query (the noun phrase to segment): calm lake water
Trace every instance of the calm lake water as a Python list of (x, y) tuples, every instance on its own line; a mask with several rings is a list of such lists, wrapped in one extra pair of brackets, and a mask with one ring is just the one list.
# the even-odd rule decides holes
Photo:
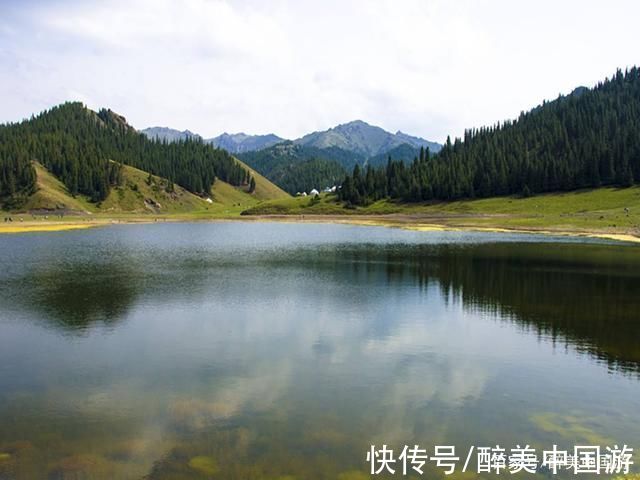
[[(369, 478), (365, 456), (370, 443), (398, 448), (417, 443), (432, 452), (434, 445), (455, 445), (463, 460), (470, 446), (536, 447), (627, 444), (640, 450), (640, 248), (631, 245), (520, 235), (415, 232), (362, 226), (260, 223), (120, 225), (84, 231), (1, 236), (0, 248), (0, 479), (48, 479), (352, 479)], [(429, 461), (423, 478), (442, 478), (442, 471)]]

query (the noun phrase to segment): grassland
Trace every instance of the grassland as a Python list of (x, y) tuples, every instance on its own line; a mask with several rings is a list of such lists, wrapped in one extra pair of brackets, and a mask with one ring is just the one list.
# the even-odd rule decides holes
[(270, 181), (247, 165), (238, 159), (235, 160), (248, 170), (249, 170), (256, 181), (256, 188), (252, 195), (255, 199), (260, 201), (273, 200), (281, 200), (291, 198), (290, 195)]
[(423, 229), (451, 229), (455, 228), (487, 230), (514, 230), (573, 233), (595, 233), (612, 238), (616, 236), (640, 236), (640, 186), (623, 189), (607, 188), (541, 195), (527, 198), (507, 197), (422, 204), (406, 204), (384, 200), (376, 202), (366, 207), (346, 208), (331, 195), (322, 195), (319, 201), (313, 201), (308, 197), (300, 197), (263, 202), (245, 211), (242, 215), (257, 216), (284, 216), (288, 215), (342, 218), (348, 219), (354, 217), (369, 223), (387, 223)]
[(76, 197), (71, 196), (67, 188), (58, 179), (39, 164), (35, 163), (37, 177), (36, 192), (29, 198), (27, 202), (21, 209), (25, 211), (65, 209), (80, 212), (89, 213), (95, 208), (88, 200), (80, 196)]
[(261, 201), (286, 198), (290, 196), (263, 177), (256, 174), (256, 191), (250, 194), (243, 187), (235, 187), (221, 181), (215, 181), (212, 190), (211, 201), (193, 194), (176, 185), (171, 192), (166, 180), (129, 166), (123, 166), (123, 180), (121, 185), (113, 188), (105, 200), (97, 204), (91, 202), (82, 195), (72, 196), (64, 184), (39, 164), (35, 164), (37, 176), (37, 190), (20, 210), (12, 213), (34, 213), (71, 216), (99, 216), (120, 217), (124, 215), (161, 215), (166, 216), (179, 215), (237, 215), (242, 211), (256, 205)]
[(291, 198), (288, 194), (262, 176), (252, 171), (256, 184), (255, 192), (249, 193), (246, 187), (236, 187), (218, 180), (214, 183), (210, 199), (199, 197), (176, 185), (171, 190), (166, 180), (129, 166), (123, 166), (123, 179), (121, 185), (113, 188), (106, 199), (98, 204), (81, 195), (72, 196), (63, 183), (41, 165), (36, 163), (37, 190), (18, 211), (2, 212), (3, 218), (13, 220), (0, 223), (0, 233), (15, 233), (41, 231), (66, 230), (123, 222), (183, 221), (239, 218), (241, 212), (267, 200)]
[(332, 195), (322, 195), (316, 200), (306, 197), (291, 197), (259, 174), (252, 172), (256, 180), (256, 191), (251, 193), (218, 180), (214, 185), (210, 202), (177, 186), (174, 192), (169, 192), (163, 179), (154, 176), (150, 183), (147, 173), (131, 167), (124, 167), (122, 186), (113, 189), (108, 197), (100, 204), (95, 204), (80, 196), (72, 197), (64, 185), (41, 166), (37, 165), (38, 189), (20, 212), (6, 213), (15, 218), (13, 223), (0, 223), (0, 232), (49, 230), (57, 225), (60, 229), (78, 225), (98, 225), (117, 222), (189, 221), (225, 219), (268, 220), (356, 223), (396, 226), (421, 230), (463, 229), (502, 231), (523, 231), (585, 235), (640, 241), (640, 186), (621, 189), (607, 188), (541, 195), (527, 198), (507, 197), (422, 204), (407, 204), (383, 200), (365, 207), (347, 208)]

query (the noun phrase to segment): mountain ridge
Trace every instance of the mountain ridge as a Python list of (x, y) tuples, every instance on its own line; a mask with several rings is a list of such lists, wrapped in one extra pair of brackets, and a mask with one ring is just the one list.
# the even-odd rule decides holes
[(181, 131), (167, 127), (161, 127), (157, 126), (155, 127), (145, 128), (139, 132), (144, 133), (149, 139), (166, 140), (170, 142), (189, 139), (202, 138), (201, 136), (189, 130), (185, 130)]
[(244, 153), (261, 150), (288, 141), (298, 144), (323, 149), (334, 147), (362, 156), (365, 160), (385, 153), (403, 144), (407, 144), (418, 149), (422, 147), (430, 149), (433, 154), (439, 151), (442, 145), (432, 141), (405, 133), (399, 130), (395, 134), (385, 130), (381, 127), (373, 125), (359, 119), (334, 126), (326, 130), (311, 132), (293, 140), (287, 139), (271, 133), (254, 135), (243, 132), (233, 133), (224, 132), (216, 137), (205, 139), (200, 135), (188, 130), (182, 131), (165, 127), (152, 127), (139, 130), (150, 138), (171, 141), (185, 140), (187, 138), (202, 138), (204, 142), (226, 150), (234, 154)]
[(394, 134), (385, 130), (381, 127), (372, 125), (362, 120), (354, 120), (328, 129), (328, 130), (313, 132), (293, 141), (294, 143), (321, 148), (336, 147), (362, 155), (367, 159), (387, 152), (405, 143), (418, 148), (423, 147), (428, 148), (435, 153), (441, 148), (439, 144), (398, 131)]
[(222, 148), (230, 152), (235, 154), (264, 149), (284, 141), (284, 139), (272, 133), (261, 135), (250, 135), (243, 132), (232, 134), (226, 132), (216, 137), (205, 140), (211, 144), (218, 148)]

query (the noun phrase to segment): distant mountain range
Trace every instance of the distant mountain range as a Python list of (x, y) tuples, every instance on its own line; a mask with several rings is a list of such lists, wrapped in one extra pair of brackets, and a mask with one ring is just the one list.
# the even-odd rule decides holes
[[(419, 155), (420, 148), (429, 148), (432, 153), (436, 153), (443, 147), (439, 144), (398, 131), (394, 134), (360, 120), (356, 120), (322, 131), (314, 132), (292, 141), (284, 139), (274, 134), (260, 135), (250, 135), (243, 133), (230, 134), (226, 133), (204, 141), (238, 156), (244, 162), (291, 194), (316, 188), (321, 188), (339, 183), (339, 179), (351, 171), (356, 164), (377, 166), (386, 164), (389, 155), (395, 160), (410, 162)], [(153, 127), (141, 131), (148, 137), (173, 141), (202, 137), (188, 130), (180, 131), (162, 127)]]
[[(356, 120), (322, 131), (314, 132), (292, 141), (296, 144), (323, 149), (334, 147), (356, 154), (356, 156), (365, 160), (369, 158), (384, 154), (402, 145), (408, 145), (417, 149), (421, 147), (428, 148), (434, 153), (440, 150), (442, 146), (437, 143), (403, 133), (399, 131), (394, 134), (360, 120)], [(250, 135), (243, 133), (224, 133), (216, 137), (203, 140), (206, 142), (235, 154), (262, 150), (287, 140), (274, 134), (258, 135)], [(163, 139), (171, 142), (191, 138), (203, 138), (188, 130), (181, 131), (165, 127), (151, 127), (140, 131), (150, 138)]]
[(258, 135), (248, 135), (244, 133), (240, 133), (232, 134), (224, 133), (219, 136), (206, 141), (215, 146), (226, 150), (234, 154), (264, 149), (284, 141), (284, 139), (274, 134)]
[[(250, 135), (243, 133), (230, 134), (226, 132), (216, 137), (208, 139), (203, 139), (205, 143), (209, 143), (218, 148), (221, 148), (233, 154), (235, 154), (264, 149), (286, 140), (274, 134), (258, 135)], [(169, 142), (173, 142), (183, 140), (190, 138), (202, 138), (201, 136), (188, 130), (181, 131), (165, 127), (150, 127), (140, 131), (151, 139), (165, 140)]]
[(200, 135), (194, 133), (188, 130), (181, 131), (173, 129), (166, 127), (153, 127), (147, 128), (140, 132), (144, 134), (150, 139), (165, 140), (168, 142), (173, 142), (190, 138), (201, 138)]

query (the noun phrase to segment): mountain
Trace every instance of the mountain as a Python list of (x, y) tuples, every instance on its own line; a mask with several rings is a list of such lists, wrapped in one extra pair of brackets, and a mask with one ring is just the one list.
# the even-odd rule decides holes
[(379, 127), (370, 125), (362, 120), (356, 120), (345, 124), (341, 124), (326, 131), (314, 132), (295, 140), (297, 144), (319, 148), (337, 147), (344, 150), (353, 152), (363, 157), (368, 158), (385, 153), (402, 144), (408, 144), (415, 147), (428, 146), (434, 151), (439, 150), (440, 145), (417, 137), (413, 137), (400, 132), (393, 134)]
[(292, 195), (297, 192), (309, 191), (314, 188), (319, 189), (338, 184), (357, 162), (363, 159), (350, 152), (334, 147), (322, 149), (300, 145), (290, 141), (286, 141), (258, 151), (248, 152), (239, 155), (240, 159)]
[[(393, 134), (379, 127), (370, 125), (360, 120), (356, 120), (321, 132), (313, 132), (295, 140), (295, 144), (322, 149), (338, 148), (342, 151), (328, 154), (344, 158), (352, 153), (352, 162), (341, 162), (353, 164), (353, 160), (361, 163), (373, 156), (382, 155), (404, 143), (418, 149), (422, 147), (429, 148), (432, 153), (439, 151), (442, 146), (437, 143), (406, 134), (400, 131)], [(274, 134), (258, 135), (250, 135), (243, 133), (230, 134), (226, 132), (218, 136), (203, 141), (234, 154), (239, 154), (265, 149), (287, 140)], [(201, 136), (188, 130), (181, 131), (165, 127), (151, 127), (140, 131), (148, 137), (172, 142), (189, 138), (201, 138)]]
[(512, 120), (489, 127), (467, 130), (463, 139), (448, 140), (441, 151), (428, 159), (423, 155), (408, 167), (399, 160), (365, 175), (358, 169), (343, 182), (340, 197), (348, 203), (362, 204), (388, 197), (405, 201), (453, 200), (465, 198), (516, 195), (528, 196), (539, 193), (572, 190), (605, 186), (629, 187), (640, 180), (640, 70), (636, 67), (623, 72), (619, 69), (613, 77), (597, 84), (594, 88), (578, 88), (570, 94), (542, 104)]
[[(284, 141), (284, 139), (273, 134), (261, 135), (249, 135), (244, 133), (228, 134), (226, 132), (214, 138), (204, 140), (205, 143), (209, 143), (218, 148), (224, 149), (230, 153), (234, 154), (263, 149)], [(188, 130), (181, 131), (166, 127), (151, 127), (139, 131), (151, 139), (164, 140), (168, 142), (175, 142), (188, 139), (202, 139), (201, 136)]]
[(141, 132), (151, 139), (164, 140), (168, 142), (173, 142), (181, 140), (202, 138), (198, 135), (188, 130), (181, 131), (165, 127), (152, 127), (141, 130)]
[(421, 147), (425, 148), (429, 148), (431, 153), (437, 153), (442, 147), (442, 145), (435, 142), (429, 141), (422, 138), (409, 135), (404, 133), (400, 131), (396, 131), (395, 137), (399, 140), (404, 143), (415, 147), (418, 149)]
[[(71, 198), (81, 197), (96, 205), (105, 204), (114, 190), (126, 196), (128, 166), (146, 174), (151, 186), (158, 179), (157, 190), (172, 196), (183, 190), (198, 197), (205, 198), (215, 194), (214, 184), (226, 185), (254, 198), (264, 193), (266, 199), (287, 194), (260, 177), (227, 152), (204, 143), (200, 137), (188, 138), (182, 142), (164, 143), (153, 141), (129, 125), (124, 117), (108, 109), (102, 109), (98, 112), (92, 111), (78, 102), (62, 104), (20, 123), (0, 125), (0, 206), (5, 209), (15, 209), (28, 203), (40, 188), (37, 165), (60, 182)], [(265, 189), (261, 182), (270, 184)]]
[[(241, 157), (250, 166), (291, 194), (338, 183), (337, 179), (342, 173), (351, 172), (355, 165), (379, 165), (386, 164), (389, 154), (394, 159), (410, 162), (419, 154), (420, 148), (429, 148), (432, 153), (439, 151), (442, 145), (398, 131), (394, 134), (360, 120), (356, 120), (321, 132), (313, 132), (292, 142), (273, 134), (263, 135), (248, 135), (244, 133), (230, 134), (226, 133), (203, 141)], [(141, 131), (150, 137), (164, 139), (170, 142), (187, 138), (200, 137), (187, 130), (182, 132), (166, 128), (155, 127)], [(318, 168), (318, 172), (312, 172), (313, 168)]]
[(244, 133), (240, 133), (232, 134), (224, 133), (216, 137), (206, 141), (219, 148), (225, 149), (231, 153), (235, 154), (263, 149), (284, 141), (284, 139), (273, 134), (261, 135), (248, 135)]
[(386, 165), (390, 157), (393, 160), (399, 160), (408, 163), (412, 162), (414, 159), (419, 157), (420, 153), (420, 148), (406, 143), (404, 143), (388, 151), (370, 158), (366, 162), (367, 166), (377, 167)]
[[(410, 162), (420, 154), (420, 148), (428, 148), (433, 152), (440, 151), (441, 145), (399, 132), (393, 134), (380, 128), (358, 120), (321, 132), (314, 132), (292, 142), (286, 141), (264, 149), (238, 154), (245, 162), (290, 193), (331, 186), (339, 182), (346, 172), (351, 172), (355, 166), (369, 164), (373, 166), (386, 164), (389, 154), (394, 159)], [(312, 168), (317, 168), (318, 172), (312, 172)]]

